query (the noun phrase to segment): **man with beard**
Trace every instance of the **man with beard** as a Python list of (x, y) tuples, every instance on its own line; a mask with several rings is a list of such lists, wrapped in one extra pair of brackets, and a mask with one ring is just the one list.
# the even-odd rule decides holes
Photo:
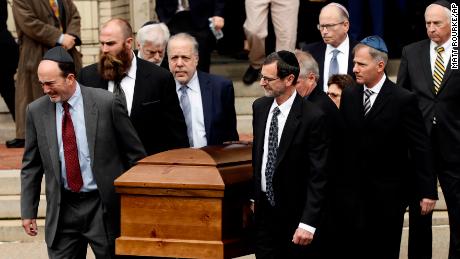
[(173, 76), (166, 70), (149, 62), (136, 57), (132, 51), (133, 37), (132, 28), (126, 20), (116, 18), (109, 21), (102, 26), (99, 37), (101, 46), (99, 63), (84, 67), (80, 73), (79, 82), (88, 86), (106, 89), (112, 92), (120, 98), (124, 104), (134, 126), (146, 150), (149, 155), (175, 148), (189, 147), (186, 125), (175, 90), (175, 82)]
[(260, 85), (264, 88), (266, 97), (258, 98), (253, 105), (253, 131), (254, 139), (253, 148), (254, 190), (254, 206), (256, 229), (256, 247), (255, 252), (257, 258), (305, 258), (316, 229), (320, 222), (320, 214), (326, 181), (325, 172), (329, 139), (325, 126), (325, 120), (324, 113), (315, 105), (301, 97), (296, 91), (295, 85), (299, 74), (299, 64), (294, 54), (288, 51), (280, 51), (271, 54), (267, 57), (261, 69), (261, 76)]

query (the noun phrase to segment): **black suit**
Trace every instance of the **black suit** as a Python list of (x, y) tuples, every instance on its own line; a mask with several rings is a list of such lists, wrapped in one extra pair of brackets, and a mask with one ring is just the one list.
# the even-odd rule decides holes
[(207, 145), (220, 145), (227, 141), (235, 141), (239, 140), (236, 124), (236, 115), (234, 103), (235, 99), (234, 94), (233, 82), (222, 77), (202, 72), (198, 72), (198, 78), (200, 86), (202, 101), (204, 120), (204, 124), (206, 133)]
[[(308, 44), (301, 49), (310, 53), (318, 63), (319, 71), (320, 76), (318, 81), (317, 86), (314, 91), (324, 90), (324, 80), (329, 80), (324, 78), (324, 65), (327, 45), (322, 40), (317, 42)], [(349, 39), (349, 48), (348, 65), (347, 74), (355, 78), (353, 71), (353, 55), (352, 50), (359, 42), (350, 38)]]
[(256, 246), (256, 257), (261, 258), (302, 258), (309, 246), (301, 246), (292, 244), (292, 238), (300, 222), (317, 228), (320, 222), (320, 214), (326, 177), (324, 172), (326, 164), (329, 139), (325, 130), (325, 120), (324, 115), (319, 108), (297, 95), (294, 101), (286, 121), (279, 144), (273, 179), (273, 185), (275, 201), (275, 207), (268, 206), (265, 193), (261, 192), (261, 174), (266, 172), (261, 172), (264, 147), (264, 139), (267, 119), (270, 108), (274, 101), (274, 98), (263, 97), (256, 100), (253, 104), (253, 132), (254, 136), (253, 151), (255, 218), (257, 227)]
[[(130, 118), (145, 148), (148, 155), (176, 148), (188, 147), (188, 141), (185, 122), (175, 90), (175, 83), (172, 75), (166, 70), (151, 63), (136, 57), (137, 62), (137, 66), (135, 86)], [(108, 89), (108, 81), (103, 80), (100, 76), (97, 70), (97, 64), (93, 64), (82, 69), (79, 75), (79, 82), (85, 85), (98, 88)]]
[[(400, 67), (398, 75), (398, 84), (407, 89), (411, 90), (417, 95), (419, 102), (419, 106), (423, 114), (426, 127), (433, 143), (433, 148), (435, 155), (435, 161), (436, 171), (446, 200), (449, 216), (450, 231), (451, 235), (450, 245), (449, 258), (460, 258), (460, 140), (460, 90), (460, 74), (459, 70), (452, 70), (450, 62), (446, 66), (446, 71), (443, 77), (441, 87), (437, 96), (434, 92), (434, 86), (430, 62), (430, 40), (426, 39), (409, 45), (403, 49)], [(435, 116), (436, 124), (432, 123)]]
[[(354, 216), (347, 211), (353, 205), (354, 201), (352, 196), (350, 196), (350, 186), (353, 184), (344, 172), (343, 168), (344, 128), (344, 123), (339, 110), (332, 100), (328, 97), (324, 91), (312, 91), (306, 99), (317, 105), (324, 113), (326, 117), (326, 131), (330, 134), (331, 140), (328, 155), (327, 173), (328, 177), (328, 182), (325, 197), (323, 218), (321, 224), (316, 233), (312, 245), (314, 248), (315, 258), (340, 258), (343, 253), (349, 246), (348, 242), (352, 242), (353, 238), (343, 239), (342, 233), (349, 230), (345, 223), (350, 221)], [(337, 249), (329, 249), (334, 246)]]
[(194, 36), (199, 44), (199, 60), (198, 69), (205, 72), (209, 72), (211, 53), (215, 45), (216, 40), (209, 28), (209, 23), (208, 18), (215, 16), (224, 17), (224, 0), (189, 0), (189, 11), (177, 12), (178, 1), (174, 0), (156, 0), (156, 12), (160, 21), (166, 23), (172, 35), (182, 32), (186, 32)]
[(384, 259), (399, 258), (400, 241), (405, 210), (409, 197), (409, 189), (414, 188), (418, 190), (418, 200), (425, 198), (437, 199), (437, 195), (429, 139), (424, 126), (421, 112), (418, 108), (416, 96), (408, 91), (399, 87), (387, 79), (384, 83), (368, 114), (364, 117), (363, 98), (363, 86), (356, 85), (343, 90), (341, 101), (341, 110), (346, 126), (345, 150), (347, 174), (357, 183), (356, 190), (358, 209), (361, 217), (357, 226), (350, 224), (350, 231), (359, 231), (362, 239), (357, 241), (356, 253), (363, 253), (361, 258), (380, 258)]

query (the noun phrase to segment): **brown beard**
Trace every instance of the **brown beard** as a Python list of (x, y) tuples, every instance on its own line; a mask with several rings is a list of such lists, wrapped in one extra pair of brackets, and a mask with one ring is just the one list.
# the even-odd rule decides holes
[(130, 50), (124, 46), (118, 55), (114, 56), (110, 54), (105, 54), (100, 51), (100, 60), (98, 64), (98, 70), (101, 76), (104, 80), (111, 81), (119, 81), (124, 77), (131, 66), (132, 61), (132, 57), (129, 56)]

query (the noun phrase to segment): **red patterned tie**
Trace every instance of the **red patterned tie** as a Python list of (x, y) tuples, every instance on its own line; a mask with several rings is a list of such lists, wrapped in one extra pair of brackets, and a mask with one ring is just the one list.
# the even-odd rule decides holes
[(64, 150), (64, 154), (66, 170), (67, 182), (70, 189), (74, 192), (79, 192), (83, 184), (83, 182), (79, 163), (78, 154), (78, 150), (76, 141), (76, 137), (71, 117), (69, 110), (69, 105), (67, 102), (63, 102), (64, 113), (62, 121), (62, 138)]

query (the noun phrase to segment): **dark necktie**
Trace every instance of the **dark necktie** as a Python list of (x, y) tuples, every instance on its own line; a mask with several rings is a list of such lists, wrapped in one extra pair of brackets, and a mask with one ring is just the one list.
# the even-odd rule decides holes
[(434, 86), (434, 90), (436, 94), (438, 93), (441, 86), (442, 81), (445, 71), (444, 60), (443, 62), (442, 52), (444, 52), (444, 48), (442, 47), (438, 47), (436, 48), (437, 56), (435, 62), (433, 77)]
[(368, 115), (367, 114), (371, 108), (371, 105), (370, 98), (374, 93), (373, 91), (369, 89), (365, 89), (364, 92), (364, 104), (363, 102), (364, 108), (364, 115)]
[(121, 80), (117, 80), (115, 81), (114, 82), (114, 88), (113, 92), (116, 98), (119, 98), (125, 110), (127, 111), (127, 106), (126, 97), (124, 91), (121, 86)]
[(183, 84), (180, 88), (181, 95), (180, 96), (180, 103), (184, 116), (187, 128), (187, 133), (190, 147), (193, 147), (193, 133), (192, 122), (191, 107), (189, 97), (187, 91), (188, 86), (184, 85)]
[(72, 120), (69, 110), (69, 106), (68, 102), (63, 102), (62, 105), (64, 109), (64, 112), (62, 120), (62, 137), (64, 152), (65, 163), (67, 182), (68, 186), (72, 192), (79, 192), (82, 186), (83, 186), (83, 182), (79, 163), (77, 143), (76, 142), (76, 137)]
[(268, 148), (268, 153), (265, 173), (266, 181), (266, 195), (269, 202), (271, 206), (275, 206), (275, 202), (273, 184), (273, 176), (275, 169), (275, 164), (277, 159), (278, 143), (278, 119), (277, 117), (281, 110), (277, 107), (273, 110), (273, 114), (269, 129)]
[(337, 58), (338, 53), (340, 53), (340, 51), (336, 49), (335, 49), (331, 52), (333, 52), (333, 55), (331, 59), (329, 68), (329, 72), (328, 76), (331, 77), (332, 75), (339, 74), (339, 66)]

